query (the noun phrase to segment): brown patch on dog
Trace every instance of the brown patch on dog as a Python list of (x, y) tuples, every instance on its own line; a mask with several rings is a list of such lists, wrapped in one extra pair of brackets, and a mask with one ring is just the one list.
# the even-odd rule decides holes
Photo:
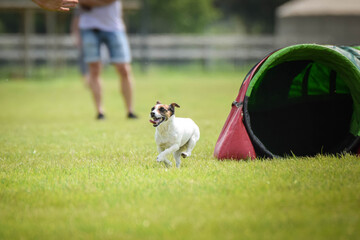
[(173, 114), (173, 111), (171, 109), (172, 107), (168, 105), (164, 104), (160, 104), (162, 105), (158, 105), (157, 108), (158, 112), (163, 116), (164, 116), (166, 120), (170, 118)]

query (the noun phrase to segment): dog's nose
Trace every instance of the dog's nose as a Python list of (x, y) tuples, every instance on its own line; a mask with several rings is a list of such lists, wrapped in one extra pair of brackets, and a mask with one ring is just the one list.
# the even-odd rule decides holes
[(151, 117), (155, 117), (155, 113), (153, 112), (151, 112)]

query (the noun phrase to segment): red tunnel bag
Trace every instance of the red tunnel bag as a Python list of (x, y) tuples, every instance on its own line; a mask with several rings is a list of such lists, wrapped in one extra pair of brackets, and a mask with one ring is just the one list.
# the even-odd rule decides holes
[(256, 154), (243, 122), (243, 118), (242, 107), (240, 108), (233, 106), (216, 144), (214, 154), (218, 159), (240, 159), (255, 158)]
[(252, 143), (245, 127), (243, 120), (243, 103), (246, 93), (246, 91), (250, 82), (257, 70), (261, 65), (267, 58), (267, 56), (253, 68), (246, 77), (241, 87), (238, 95), (235, 102), (233, 102), (231, 111), (226, 121), (215, 146), (214, 156), (219, 159), (238, 159), (236, 160), (245, 159), (252, 159), (256, 158), (256, 154)]

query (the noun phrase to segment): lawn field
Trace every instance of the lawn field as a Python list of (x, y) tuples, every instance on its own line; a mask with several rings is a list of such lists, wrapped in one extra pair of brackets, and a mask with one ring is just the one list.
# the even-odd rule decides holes
[[(207, 72), (179, 67), (178, 69), (152, 69), (146, 74), (135, 72), (136, 85), (135, 106), (139, 119), (130, 121), (125, 118), (124, 105), (119, 93), (119, 84), (112, 69), (106, 69), (104, 76), (104, 102), (107, 120), (97, 122), (90, 93), (74, 72), (53, 79), (29, 80), (0, 79), (0, 239), (169, 239), (251, 239), (317, 239), (360, 239), (360, 159), (355, 156), (317, 156), (313, 158), (294, 158), (272, 160), (236, 161), (218, 161), (213, 156), (214, 146), (246, 72), (234, 71), (213, 71)], [(181, 169), (167, 168), (156, 162), (155, 130), (149, 122), (149, 112), (157, 99), (165, 103), (177, 102), (181, 107), (176, 112), (177, 117), (191, 117), (200, 127), (201, 137), (190, 158), (183, 160)]]

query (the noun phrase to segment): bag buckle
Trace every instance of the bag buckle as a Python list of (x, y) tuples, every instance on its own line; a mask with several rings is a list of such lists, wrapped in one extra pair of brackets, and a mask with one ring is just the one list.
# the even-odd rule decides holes
[(232, 106), (237, 106), (235, 107), (239, 108), (243, 106), (243, 102), (241, 102), (233, 101), (232, 104)]

